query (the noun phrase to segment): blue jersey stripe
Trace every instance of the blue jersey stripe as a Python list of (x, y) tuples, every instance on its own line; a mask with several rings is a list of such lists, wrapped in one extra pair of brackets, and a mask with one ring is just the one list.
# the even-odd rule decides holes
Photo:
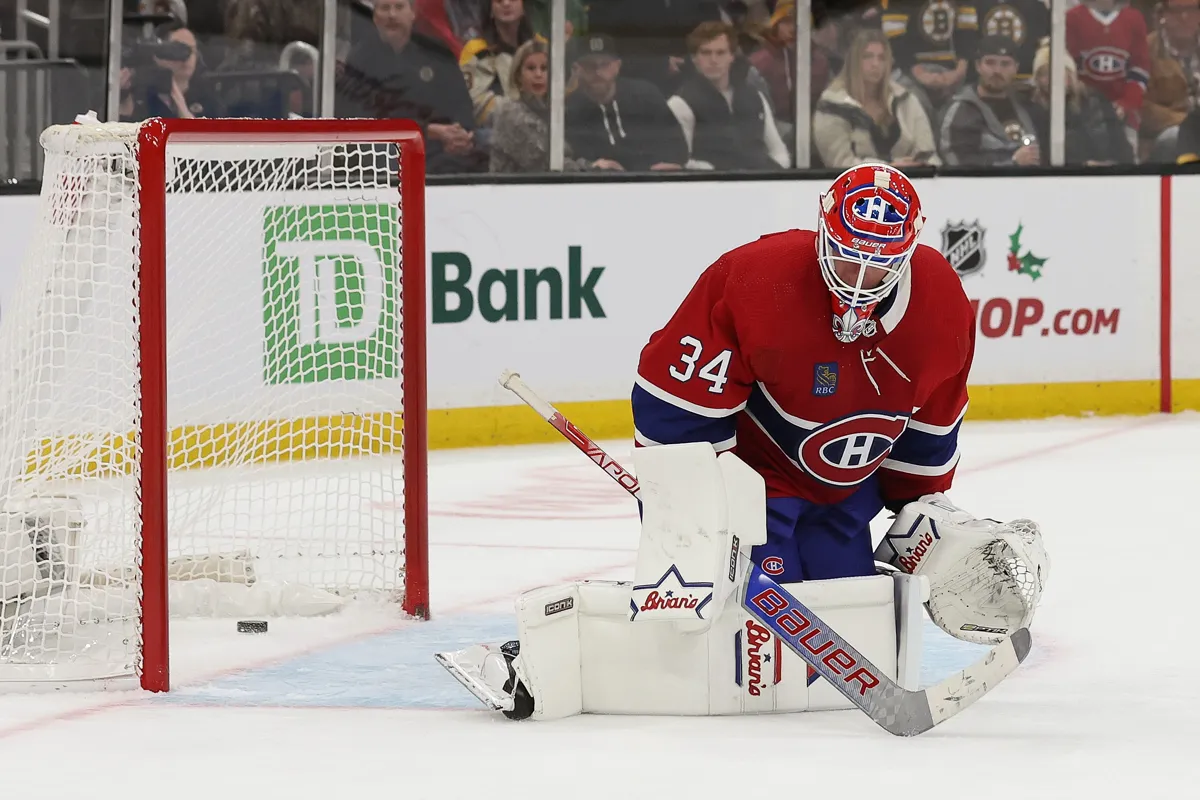
[(961, 419), (947, 433), (939, 434), (924, 432), (911, 427), (907, 428), (895, 443), (889, 456), (889, 460), (921, 467), (938, 467), (946, 465), (954, 458), (958, 448), (957, 440), (961, 423)]
[(632, 391), (631, 399), (635, 428), (644, 440), (660, 444), (674, 444), (703, 441), (724, 446), (717, 449), (727, 449), (736, 432), (736, 414), (716, 418), (703, 416), (669, 403), (651, 394), (640, 386), (635, 384)]

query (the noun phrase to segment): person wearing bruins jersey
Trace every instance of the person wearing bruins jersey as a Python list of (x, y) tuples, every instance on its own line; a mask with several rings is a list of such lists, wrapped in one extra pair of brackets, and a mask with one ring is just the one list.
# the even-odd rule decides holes
[(1013, 41), (1017, 46), (1017, 81), (1029, 81), (1032, 77), (1034, 60), (1038, 49), (1043, 40), (1050, 35), (1050, 11), (1044, 0), (969, 0), (959, 6), (958, 26), (956, 30), (955, 43), (961, 53), (970, 53), (976, 50), (982, 37), (992, 35), (1002, 36)]
[(967, 74), (968, 63), (964, 55), (971, 51), (962, 49), (958, 41), (960, 9), (968, 4), (952, 0), (883, 0), (881, 21), (882, 29), (888, 38), (897, 66), (915, 88), (925, 95), (931, 112), (941, 107), (961, 86)]

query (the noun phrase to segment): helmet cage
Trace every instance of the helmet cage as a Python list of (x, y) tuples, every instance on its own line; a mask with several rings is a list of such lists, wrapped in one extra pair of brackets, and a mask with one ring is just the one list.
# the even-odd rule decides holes
[[(818, 220), (818, 260), (823, 277), (828, 287), (839, 300), (852, 308), (879, 302), (887, 296), (905, 274), (917, 243), (915, 239), (909, 247), (899, 254), (886, 255), (860, 250), (840, 244), (830, 236), (823, 219)], [(843, 280), (836, 270), (837, 260), (858, 263), (857, 277), (854, 284)], [(881, 269), (888, 273), (876, 287), (864, 288), (861, 283), (866, 279), (867, 266)]]

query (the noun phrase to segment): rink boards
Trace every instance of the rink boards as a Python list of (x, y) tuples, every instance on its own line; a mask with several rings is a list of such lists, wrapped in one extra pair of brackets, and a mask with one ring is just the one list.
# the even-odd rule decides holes
[[(640, 347), (666, 321), (701, 271), (723, 252), (770, 231), (812, 226), (823, 180), (693, 182), (430, 187), (427, 192), (428, 385), (431, 445), (453, 447), (538, 441), (554, 433), (497, 385), (496, 376), (505, 368), (518, 369), (529, 382), (596, 436), (629, 436), (628, 394)], [(970, 417), (977, 419), (1011, 419), (1060, 415), (1152, 413), (1161, 409), (1200, 408), (1200, 353), (1189, 344), (1200, 339), (1200, 230), (1200, 176), (937, 178), (918, 182), (928, 220), (921, 240), (949, 254), (979, 314)], [(0, 315), (4, 312), (38, 212), (35, 197), (2, 197), (0, 203)], [(223, 335), (242, 342), (264, 342), (263, 314), (243, 313)], [(262, 276), (264, 251), (252, 244), (237, 250), (246, 260), (221, 266), (235, 274)], [(211, 388), (216, 405), (245, 395), (245, 383)], [(246, 291), (231, 280), (227, 307), (245, 302)], [(262, 220), (249, 212), (241, 223), (261, 232)]]

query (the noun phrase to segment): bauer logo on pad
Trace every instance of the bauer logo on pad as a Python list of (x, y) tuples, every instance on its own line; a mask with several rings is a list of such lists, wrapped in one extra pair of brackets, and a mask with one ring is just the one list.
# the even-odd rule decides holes
[(812, 393), (815, 396), (830, 396), (836, 393), (838, 382), (838, 362), (827, 362), (814, 365), (814, 373)]

